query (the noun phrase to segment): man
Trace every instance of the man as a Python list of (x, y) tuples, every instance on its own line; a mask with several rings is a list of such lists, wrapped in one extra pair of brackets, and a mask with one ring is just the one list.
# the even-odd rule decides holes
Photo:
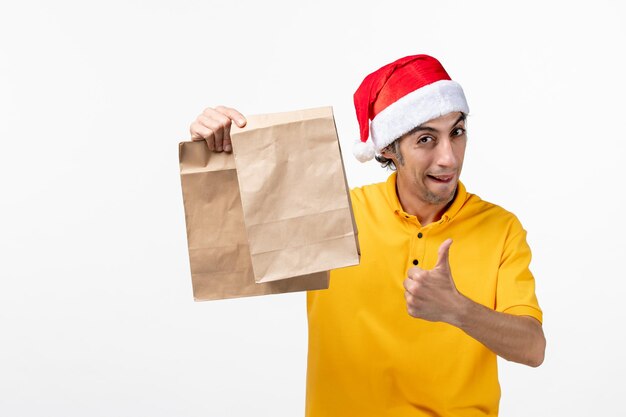
[[(309, 345), (306, 412), (310, 416), (497, 416), (500, 396), (496, 356), (535, 367), (542, 363), (545, 349), (541, 312), (534, 291), (534, 278), (528, 268), (531, 256), (524, 230), (515, 215), (468, 192), (459, 180), (466, 146), (466, 116), (469, 110), (462, 90), (436, 59), (425, 55), (404, 57), (368, 75), (355, 94), (355, 105), (362, 137), (354, 153), (362, 162), (373, 157), (396, 170), (386, 182), (353, 189), (351, 195), (362, 254), (360, 266), (332, 271), (330, 289), (308, 293)], [(229, 132), (231, 120), (243, 127), (246, 119), (236, 110), (223, 107), (205, 110), (191, 126), (192, 140), (205, 140), (213, 151), (231, 151)]]

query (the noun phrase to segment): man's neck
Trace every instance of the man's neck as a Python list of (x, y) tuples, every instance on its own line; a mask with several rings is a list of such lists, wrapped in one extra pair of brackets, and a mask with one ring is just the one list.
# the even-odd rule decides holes
[(398, 176), (396, 179), (396, 190), (400, 204), (405, 212), (411, 215), (415, 215), (422, 226), (425, 226), (429, 224), (440, 220), (442, 216), (455, 199), (453, 198), (449, 203), (433, 204), (425, 202), (417, 196), (412, 191), (409, 185), (404, 183)]

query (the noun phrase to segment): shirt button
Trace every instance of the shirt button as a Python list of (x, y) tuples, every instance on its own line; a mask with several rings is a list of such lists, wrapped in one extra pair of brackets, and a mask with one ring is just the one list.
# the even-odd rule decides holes
[(421, 239), (423, 236), (423, 235), (420, 231), (417, 235), (417, 237)]
[(418, 263), (419, 263), (417, 259), (414, 259), (413, 262), (414, 265), (418, 265)]

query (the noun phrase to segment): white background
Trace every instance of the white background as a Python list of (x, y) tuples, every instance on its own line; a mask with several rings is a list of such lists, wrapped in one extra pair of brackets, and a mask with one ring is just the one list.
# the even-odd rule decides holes
[(303, 414), (306, 362), (306, 318), (304, 293), (200, 303), (192, 301), (176, 144), (188, 137), (188, 126), (205, 106), (227, 104), (249, 114), (333, 105), (351, 187), (385, 179), (388, 174), (374, 162), (361, 165), (349, 153), (358, 130), (351, 97), (364, 75), (399, 57), (417, 53), (434, 54), (463, 86), (471, 108), (468, 149), (462, 179), (469, 190), (516, 213), (528, 231), (548, 345), (545, 363), (538, 370), (501, 361), (502, 416), (556, 416), (619, 415), (626, 390), (624, 280), (624, 193), (626, 73), (624, 3), (616, 1), (573, 2), (327, 1), (173, 1), (43, 2), (1, 0), (0, 11), (0, 416), (295, 416)]

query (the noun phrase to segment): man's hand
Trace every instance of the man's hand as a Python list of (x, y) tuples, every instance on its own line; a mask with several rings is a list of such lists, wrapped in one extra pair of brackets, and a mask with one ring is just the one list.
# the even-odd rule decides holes
[(419, 318), (430, 321), (441, 321), (456, 325), (455, 320), (459, 308), (465, 297), (459, 293), (455, 285), (451, 274), (449, 262), (449, 249), (452, 243), (452, 239), (448, 239), (439, 246), (437, 263), (432, 270), (424, 270), (418, 267), (411, 268), (408, 272), (408, 278), (404, 281), (405, 295), (408, 313), (413, 317)]
[(448, 238), (439, 248), (437, 265), (429, 271), (418, 268), (411, 268), (408, 273), (408, 278), (404, 281), (405, 295), (408, 313), (414, 317), (432, 321), (446, 322), (459, 328), (497, 354), (505, 359), (535, 367), (543, 363), (546, 343), (541, 324), (535, 318), (527, 316), (519, 316), (498, 312), (477, 303), (462, 295), (455, 286), (449, 266), (449, 250), (452, 240)]
[(206, 108), (196, 119), (190, 126), (191, 141), (205, 141), (211, 151), (222, 152), (222, 151), (231, 152), (232, 148), (230, 134), (231, 122), (234, 121), (238, 127), (244, 127), (246, 123), (246, 119), (241, 113), (234, 109), (222, 106), (218, 106), (214, 108)]

